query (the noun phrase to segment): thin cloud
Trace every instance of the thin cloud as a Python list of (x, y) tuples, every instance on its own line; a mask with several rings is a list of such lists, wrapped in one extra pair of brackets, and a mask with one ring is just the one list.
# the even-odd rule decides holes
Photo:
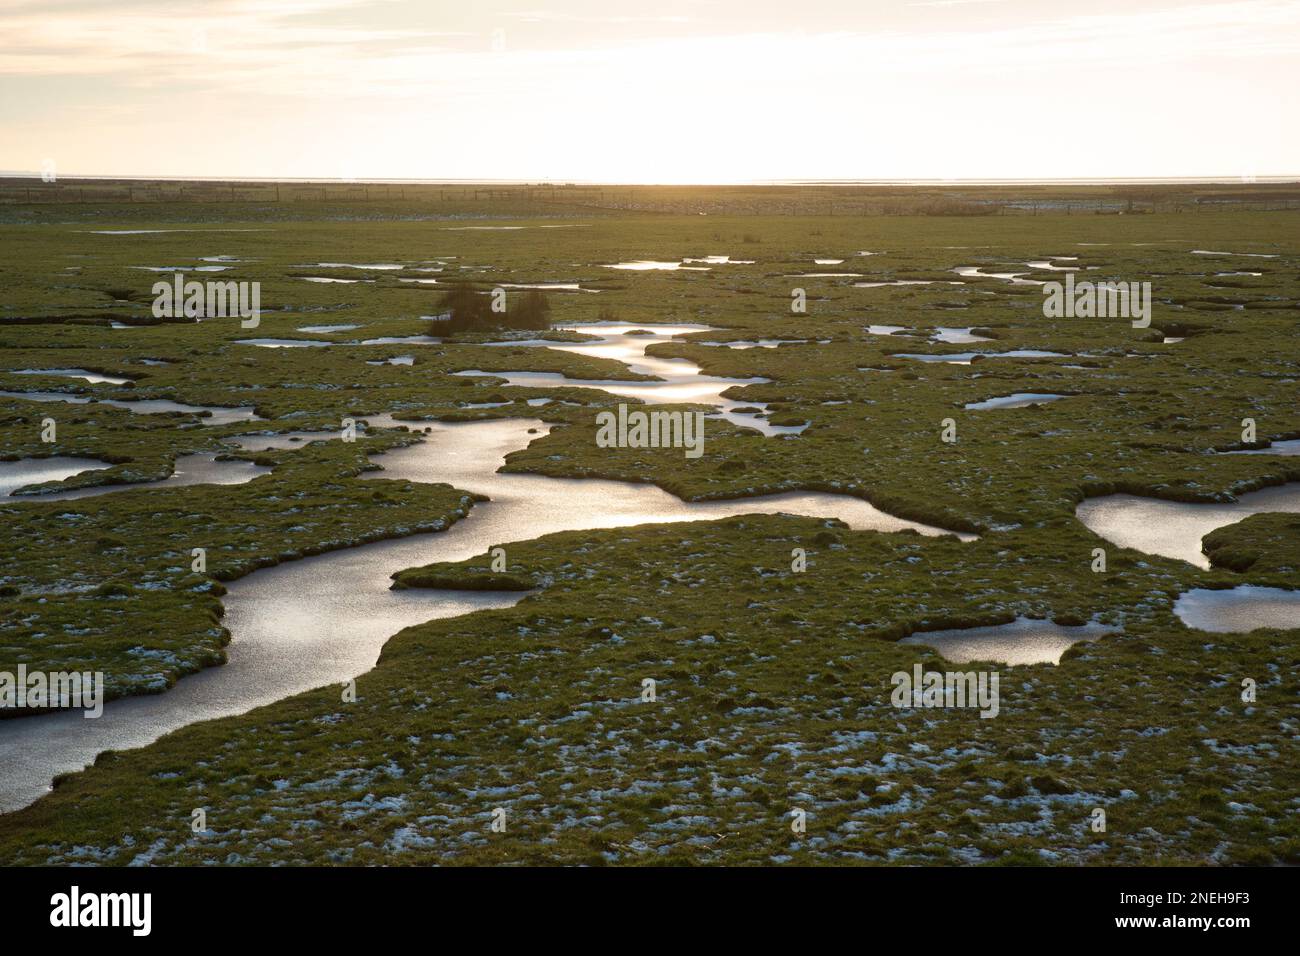
[[(302, 174), (292, 157), (302, 154), (326, 176), (336, 160), (368, 175), (420, 175), (430, 162), (454, 175), (592, 178), (686, 177), (759, 179), (806, 175), (938, 175), (938, 165), (1001, 157), (987, 169), (954, 168), (947, 175), (1017, 175), (1014, 162), (1035, 162), (1026, 174), (1083, 174), (1103, 149), (1130, 162), (1206, 162), (1207, 151), (1250, 150), (1265, 170), (1300, 152), (1294, 126), (1275, 122), (1285, 94), (1300, 78), (1300, 1), (1282, 0), (1097, 8), (1024, 18), (975, 14), (978, 21), (915, 11), (868, 30), (856, 5), (830, 30), (813, 28), (827, 20), (772, 6), (763, 16), (720, 18), (728, 4), (709, 5), (707, 28), (616, 27), (592, 4), (511, 9), (506, 48), (493, 50), (493, 30), (507, 14), (470, 5), (439, 12), (424, 5), (353, 0), (230, 0), (181, 7), (142, 0), (112, 6), (0, 0), (0, 75), (25, 80), (24, 94), (0, 102), (8, 136), (0, 146), (0, 165), (28, 169), (44, 155), (70, 155), (59, 168), (73, 171), (82, 152), (96, 163), (120, 154), (126, 172), (166, 159), (172, 172), (225, 163), (215, 173)], [(1248, 145), (1204, 141), (1203, 117), (1226, 109), (1255, 132)], [(174, 138), (169, 119), (198, 105), (217, 138), (192, 148)], [(1122, 143), (1082, 131), (1126, 129)], [(520, 16), (571, 17), (530, 27)], [(545, 149), (517, 150), (503, 142), (546, 142)], [(166, 157), (156, 158), (149, 142), (168, 142)], [(771, 9), (785, 18), (785, 28), (772, 25)], [(455, 151), (438, 148), (454, 135)]]

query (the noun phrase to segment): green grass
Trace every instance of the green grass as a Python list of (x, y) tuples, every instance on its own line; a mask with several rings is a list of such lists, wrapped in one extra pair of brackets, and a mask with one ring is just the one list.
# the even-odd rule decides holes
[[(147, 850), (153, 862), (476, 863), (1293, 863), (1300, 773), (1285, 749), (1296, 731), (1297, 630), (1209, 636), (1183, 628), (1170, 607), (1188, 586), (1295, 585), (1294, 517), (1258, 516), (1207, 538), (1213, 571), (1106, 546), (1073, 518), (1082, 497), (1118, 490), (1200, 502), (1300, 478), (1300, 459), (1211, 454), (1241, 445), (1242, 418), (1254, 418), (1261, 440), (1300, 437), (1300, 286), (1294, 213), (938, 218), (586, 215), (564, 230), (454, 231), (443, 221), (305, 219), (243, 223), (263, 231), (93, 237), (77, 230), (113, 227), (115, 210), (100, 206), (95, 225), (1, 226), (0, 366), (93, 368), (134, 378), (123, 388), (0, 373), (0, 389), (51, 389), (255, 407), (268, 423), (202, 428), (107, 408), (0, 401), (4, 456), (89, 455), (117, 463), (83, 483), (161, 477), (178, 454), (218, 448), (217, 437), (257, 429), (337, 428), (342, 417), (391, 412), (409, 420), (534, 416), (560, 427), (509, 459), (510, 471), (651, 481), (685, 498), (727, 498), (801, 488), (854, 494), (902, 516), (982, 534), (976, 542), (857, 532), (814, 520), (773, 517), (568, 534), (510, 547), (510, 582), (539, 591), (512, 608), (414, 627), (391, 641), (348, 705), (334, 688), (307, 693), (239, 717), (187, 727), (140, 751), (108, 755), (31, 808), (0, 818), (0, 861), (128, 863)], [(185, 672), (221, 661), (220, 582), (280, 560), (454, 520), (467, 502), (446, 486), (358, 481), (368, 452), (413, 438), (397, 431), (326, 446), (246, 455), (276, 469), (246, 486), (135, 491), (70, 503), (0, 503), (11, 541), (0, 562), (0, 666), (103, 668), (118, 693), (159, 691)], [(810, 422), (798, 438), (770, 438), (709, 420), (703, 457), (595, 446), (595, 410), (622, 400), (596, 391), (533, 389), (446, 374), (461, 369), (558, 371), (580, 378), (632, 378), (621, 364), (554, 351), (446, 344), (269, 350), (234, 344), (241, 337), (297, 337), (300, 324), (364, 323), (332, 340), (423, 333), (440, 291), (376, 272), (373, 285), (320, 285), (293, 280), (305, 263), (438, 260), (480, 283), (578, 279), (602, 292), (551, 296), (553, 321), (701, 322), (725, 329), (695, 339), (806, 338), (806, 344), (739, 351), (684, 342), (654, 346), (655, 355), (689, 357), (710, 374), (772, 379), (731, 393), (741, 401), (768, 402), (774, 420)], [(1123, 633), (1070, 651), (1059, 667), (1003, 668), (999, 718), (958, 710), (899, 711), (889, 706), (889, 675), (933, 654), (895, 642), (915, 630), (1001, 622), (1018, 613), (1073, 623), (1097, 616)], [(1122, 320), (1043, 319), (1039, 291), (996, 281), (855, 290), (850, 279), (790, 279), (788, 272), (857, 271), (866, 279), (951, 278), (955, 265), (1006, 266), (1052, 255), (1078, 255), (1089, 279), (1151, 279), (1156, 300), (1151, 330)], [(213, 278), (260, 280), (265, 313), (256, 331), (218, 320), (109, 330), (106, 317), (148, 322), (149, 265), (176, 265), (216, 254), (250, 260)], [(715, 254), (759, 260), (698, 273), (616, 273), (600, 263)], [(922, 365), (896, 353), (1009, 349), (1059, 350), (1074, 358)], [(996, 341), (968, 346), (866, 334), (867, 324), (978, 327)], [(406, 571), (399, 585), (473, 587), (481, 581), (470, 563)], [(972, 413), (963, 404), (1017, 391), (1069, 394), (1043, 407)], [(158, 207), (159, 228), (217, 215), (212, 207)], [(1188, 253), (1197, 248), (1280, 254), (1280, 258), (1218, 260)], [(189, 547), (209, 543), (209, 575), (189, 574)], [(1236, 696), (1243, 676), (1259, 681), (1260, 700), (1248, 707)], [(58, 444), (39, 442), (40, 418), (59, 420)], [(190, 832), (190, 810), (208, 807), (209, 834)], [(806, 837), (789, 832), (793, 807), (809, 811)], [(507, 834), (487, 830), (495, 806), (509, 810)], [(794, 546), (808, 548), (808, 572), (789, 572)], [(1096, 546), (1108, 547), (1108, 574), (1089, 571)], [(793, 287), (807, 289), (808, 314), (790, 313)], [(400, 353), (417, 356), (411, 367), (365, 364)], [(638, 700), (645, 677), (659, 681), (656, 704)], [(1092, 833), (1089, 812), (1104, 807), (1109, 831)], [(957, 420), (957, 444), (938, 440), (946, 417)], [(844, 267), (814, 268), (813, 257), (845, 257)], [(504, 409), (465, 409), (464, 403), (506, 400)], [(1261, 277), (1213, 277), (1240, 268)]]
[(1238, 572), (1250, 572), (1252, 581), (1262, 582), (1267, 578), (1276, 578), (1280, 586), (1294, 585), (1300, 566), (1300, 519), (1293, 515), (1275, 514), (1258, 514), (1210, 533), (1203, 540), (1203, 548), (1213, 565)]

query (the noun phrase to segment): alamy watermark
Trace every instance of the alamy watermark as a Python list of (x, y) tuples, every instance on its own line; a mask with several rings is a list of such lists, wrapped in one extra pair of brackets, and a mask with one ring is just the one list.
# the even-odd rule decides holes
[(119, 927), (130, 928), (134, 937), (143, 937), (151, 934), (151, 893), (134, 892), (130, 893), (83, 892), (74, 884), (67, 893), (56, 893), (50, 898), (51, 911), (49, 919), (50, 925), (57, 928), (100, 927)]
[(17, 673), (0, 670), (0, 709), (84, 709), (83, 717), (90, 719), (102, 715), (104, 700), (104, 676), (102, 672), (60, 672), (29, 671), (25, 664), (18, 664)]
[(956, 672), (923, 671), (921, 663), (915, 663), (912, 673), (899, 671), (890, 676), (894, 688), (891, 697), (892, 706), (899, 708), (935, 708), (942, 707), (979, 708), (981, 718), (995, 718), (999, 711), (999, 672), (978, 671)]
[(1151, 320), (1151, 285), (1150, 281), (1140, 282), (1085, 281), (1076, 283), (1072, 272), (1067, 274), (1064, 283), (1053, 281), (1045, 283), (1042, 288), (1044, 294), (1043, 315), (1048, 318), (1130, 318), (1134, 328), (1147, 328)]
[(186, 281), (182, 273), (174, 273), (171, 282), (160, 280), (153, 285), (151, 292), (155, 297), (151, 311), (156, 318), (219, 318), (239, 316), (241, 327), (247, 329), (256, 328), (260, 321), (260, 281), (209, 280), (205, 283), (195, 280)]
[(601, 411), (596, 416), (597, 431), (596, 444), (602, 448), (657, 448), (666, 447), (685, 448), (685, 458), (697, 458), (702, 455), (704, 440), (704, 412), (628, 410), (627, 404), (619, 404), (617, 414), (611, 411)]

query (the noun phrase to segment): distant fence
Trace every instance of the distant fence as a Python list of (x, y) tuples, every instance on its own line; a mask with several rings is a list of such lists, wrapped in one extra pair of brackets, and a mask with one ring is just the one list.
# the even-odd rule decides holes
[(0, 205), (200, 203), (421, 203), (480, 206), (493, 203), (534, 206), (551, 204), (605, 210), (675, 215), (770, 216), (967, 216), (1073, 214), (1106, 215), (1192, 212), (1223, 209), (1280, 211), (1300, 209), (1300, 192), (1291, 184), (1231, 187), (1189, 186), (1139, 193), (1123, 188), (1091, 188), (1071, 196), (1069, 187), (980, 188), (957, 185), (901, 186), (887, 189), (821, 186), (621, 187), (549, 184), (513, 185), (333, 182), (295, 183), (140, 181), (71, 179), (48, 183), (35, 178), (0, 178)]
[[(498, 187), (416, 184), (362, 183), (254, 183), (90, 181), (66, 180), (49, 183), (38, 180), (0, 179), (0, 204), (62, 203), (66, 204), (192, 202), (202, 203), (357, 202), (488, 202), (493, 201), (604, 204), (619, 195), (615, 191), (581, 187)], [(621, 197), (630, 198), (630, 191)]]

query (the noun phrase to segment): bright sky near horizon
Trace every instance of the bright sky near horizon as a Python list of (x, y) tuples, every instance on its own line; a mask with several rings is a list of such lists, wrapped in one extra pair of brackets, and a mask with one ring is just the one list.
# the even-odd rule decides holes
[(61, 175), (516, 179), (558, 181), (705, 183), (808, 178), (858, 179), (1259, 176), (1300, 173), (1300, 131), (1294, 99), (1300, 86), (1300, 0), (890, 0), (653, 0), (422, 0), (0, 0), (0, 171), (35, 171), (52, 159)]

